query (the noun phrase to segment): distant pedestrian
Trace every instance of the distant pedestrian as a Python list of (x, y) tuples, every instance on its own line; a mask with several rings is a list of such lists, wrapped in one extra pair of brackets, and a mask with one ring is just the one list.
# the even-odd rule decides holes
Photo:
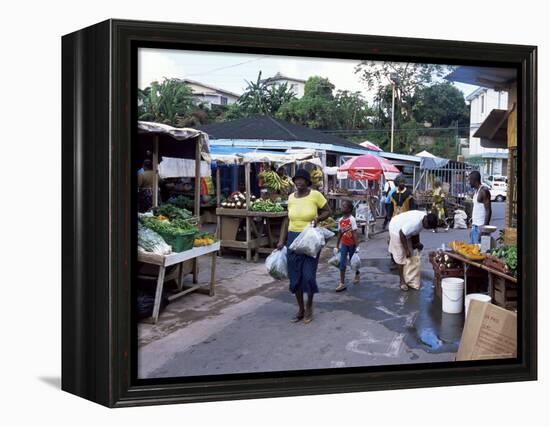
[[(340, 254), (340, 262), (339, 266), (340, 274), (340, 282), (336, 288), (336, 293), (346, 289), (345, 280), (345, 273), (348, 262), (357, 250), (359, 242), (357, 230), (357, 223), (355, 217), (352, 215), (353, 211), (353, 205), (351, 201), (346, 200), (342, 202), (342, 212), (343, 216), (338, 220), (338, 227), (337, 248)], [(357, 269), (354, 279), (354, 284), (359, 284), (360, 278), (360, 273)]]
[(396, 191), (396, 186), (393, 180), (388, 180), (385, 184), (383, 194), (385, 198), (384, 200), (385, 212), (385, 217), (383, 225), (383, 229), (385, 230), (392, 216), (392, 201), (391, 203), (393, 193)]
[(412, 192), (406, 188), (405, 180), (403, 176), (399, 176), (396, 180), (397, 190), (391, 195), (392, 209), (392, 217), (408, 211), (416, 209), (416, 205), (413, 196)]
[[(288, 217), (282, 226), (280, 239), (276, 249), (282, 249), (286, 243), (287, 249), (306, 227), (310, 225), (317, 226), (317, 224), (330, 216), (330, 208), (324, 196), (318, 191), (311, 189), (312, 183), (309, 171), (300, 168), (292, 179), (296, 188), (295, 192), (290, 195), (288, 201)], [(298, 311), (291, 322), (298, 322), (302, 320), (306, 323), (313, 321), (313, 295), (319, 291), (316, 280), (316, 276), (320, 252), (315, 258), (288, 250), (288, 256), (287, 260), (289, 281), (289, 290), (295, 295), (298, 305)], [(307, 305), (304, 305), (304, 293), (308, 294)]]

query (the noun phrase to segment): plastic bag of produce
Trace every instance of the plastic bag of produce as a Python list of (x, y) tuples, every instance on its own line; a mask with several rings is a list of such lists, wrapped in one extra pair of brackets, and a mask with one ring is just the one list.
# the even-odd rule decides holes
[(287, 258), (287, 250), (286, 246), (280, 250), (276, 250), (271, 253), (266, 259), (265, 265), (268, 272), (272, 277), (278, 280), (288, 279)]
[(467, 227), (466, 221), (467, 219), (467, 214), (462, 210), (456, 210), (454, 216), (454, 228), (457, 229), (466, 229)]
[(337, 268), (339, 267), (340, 259), (340, 254), (337, 248), (334, 248), (333, 251), (333, 256), (328, 260), (328, 264), (332, 266)]
[(358, 272), (361, 266), (361, 260), (357, 249), (351, 258), (351, 259), (349, 263), (352, 270)]
[(166, 255), (171, 253), (172, 249), (159, 234), (152, 230), (139, 224), (138, 225), (138, 247), (141, 248), (147, 252), (151, 252), (160, 255)]
[(325, 244), (327, 239), (335, 235), (325, 228), (308, 226), (300, 234), (292, 243), (289, 248), (291, 250), (299, 254), (307, 255), (316, 258), (321, 249)]

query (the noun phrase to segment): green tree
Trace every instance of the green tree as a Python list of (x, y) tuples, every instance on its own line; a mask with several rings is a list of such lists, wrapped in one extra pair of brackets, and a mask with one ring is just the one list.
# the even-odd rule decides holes
[(195, 108), (193, 101), (191, 88), (184, 82), (178, 79), (165, 79), (161, 82), (152, 82), (150, 86), (142, 90), (138, 90), (138, 116), (140, 120), (145, 120), (177, 126), (178, 120), (192, 112)]
[(437, 127), (447, 127), (456, 123), (465, 124), (469, 123), (469, 109), (465, 101), (463, 93), (449, 82), (435, 84), (431, 86), (422, 88), (418, 91), (416, 101), (413, 110), (413, 115), (418, 122), (427, 122), (432, 124)]
[(369, 122), (369, 118), (373, 113), (369, 107), (367, 102), (359, 92), (339, 91), (336, 92), (335, 101), (335, 110), (337, 114), (338, 128), (345, 129), (361, 129), (366, 128)]

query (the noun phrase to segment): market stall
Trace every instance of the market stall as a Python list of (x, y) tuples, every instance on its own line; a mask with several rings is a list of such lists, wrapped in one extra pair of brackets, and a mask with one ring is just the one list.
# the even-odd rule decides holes
[[(217, 236), (221, 244), (221, 251), (225, 248), (245, 251), (247, 261), (251, 261), (252, 255), (257, 260), (260, 253), (270, 253), (276, 246), (283, 221), (288, 215), (283, 205), (292, 185), (289, 177), (282, 176), (270, 166), (275, 165), (279, 167), (287, 165), (294, 169), (298, 165), (308, 162), (316, 165), (321, 163), (313, 151), (295, 153), (271, 152), (263, 150), (247, 151), (231, 154), (225, 153), (218, 155), (213, 153), (212, 160), (217, 163), (240, 165), (244, 170), (244, 192), (237, 191), (232, 193), (222, 202), (220, 168), (216, 167), (217, 231)], [(253, 166), (256, 178), (262, 181), (263, 187), (269, 188), (269, 192), (262, 194), (253, 194), (252, 185), (252, 178)], [(239, 231), (244, 231), (244, 236), (239, 235)]]
[[(199, 290), (199, 286), (194, 286), (184, 289), (183, 280), (186, 274), (193, 273), (193, 283), (197, 284), (198, 268), (198, 257), (212, 254), (212, 261), (210, 285), (210, 296), (214, 294), (215, 270), (215, 255), (220, 246), (210, 234), (200, 232), (200, 188), (201, 166), (210, 161), (207, 136), (202, 132), (191, 129), (181, 129), (156, 123), (138, 122), (138, 148), (144, 155), (148, 152), (152, 154), (153, 189), (152, 208), (138, 215), (138, 278), (156, 280), (155, 300), (152, 317), (154, 323), (158, 319), (162, 294), (166, 277), (166, 269), (174, 266), (178, 273), (177, 283), (178, 287), (177, 292), (169, 296), (169, 301), (193, 291)], [(159, 158), (162, 158), (164, 176), (177, 177), (193, 176), (195, 199), (192, 212), (177, 204), (161, 201), (158, 196), (159, 178)], [(154, 266), (153, 271), (145, 266)]]
[(356, 216), (360, 225), (366, 224), (373, 228), (376, 218), (381, 217), (382, 213), (380, 209), (381, 191), (382, 186), (380, 181), (383, 179), (395, 179), (400, 172), (389, 160), (374, 154), (368, 154), (354, 157), (353, 157), (338, 168), (337, 175), (338, 179), (348, 179), (359, 183), (363, 188), (362, 190), (338, 189), (334, 189), (327, 194), (327, 199), (336, 201), (347, 200), (351, 200), (356, 208), (361, 204), (367, 207), (364, 213), (358, 211)]
[(518, 283), (516, 275), (517, 261), (517, 250), (515, 246), (502, 246), (487, 253), (481, 253), (478, 246), (455, 241), (450, 243), (450, 250), (442, 251), (438, 254), (434, 252), (429, 256), (434, 269), (436, 284), (436, 294), (441, 297), (441, 277), (461, 277), (464, 281), (464, 302), (466, 302), (466, 296), (470, 293), (485, 293), (491, 298), (491, 302), (506, 309), (517, 310)]

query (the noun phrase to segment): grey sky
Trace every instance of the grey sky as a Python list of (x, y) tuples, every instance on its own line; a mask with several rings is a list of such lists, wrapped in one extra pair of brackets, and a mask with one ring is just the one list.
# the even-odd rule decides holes
[[(211, 52), (201, 52), (159, 49), (140, 49), (138, 56), (138, 84), (140, 88), (146, 87), (153, 81), (159, 81), (163, 78), (188, 78), (241, 94), (247, 86), (245, 80), (256, 80), (259, 71), (262, 70), (262, 78), (270, 77), (279, 72), (286, 76), (307, 80), (309, 76), (317, 75), (328, 78), (339, 90), (361, 91), (367, 99), (372, 100), (372, 95), (367, 92), (365, 85), (354, 72), (354, 68), (358, 64), (359, 60), (298, 57), (269, 55)], [(466, 96), (475, 90), (478, 86), (454, 83)]]

